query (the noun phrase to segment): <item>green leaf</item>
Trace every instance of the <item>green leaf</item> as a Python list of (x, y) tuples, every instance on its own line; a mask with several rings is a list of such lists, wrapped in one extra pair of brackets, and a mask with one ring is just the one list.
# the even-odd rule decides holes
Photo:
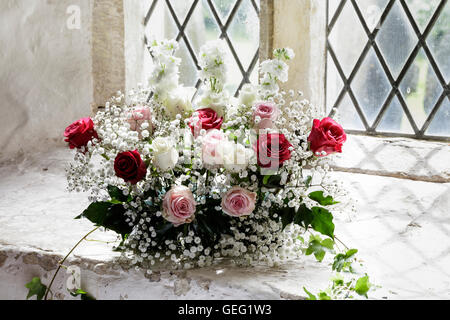
[(354, 291), (359, 294), (367, 297), (367, 292), (369, 291), (371, 284), (370, 284), (368, 275), (365, 276), (360, 278), (359, 278), (356, 283)]
[(264, 187), (269, 188), (280, 188), (281, 186), (280, 184), (281, 180), (281, 176), (279, 175), (265, 175), (264, 177), (263, 175), (263, 180), (262, 180)]
[(84, 217), (88, 219), (96, 225), (104, 227), (107, 229), (114, 231), (119, 234), (123, 237), (127, 234), (131, 233), (132, 229), (126, 221), (125, 210), (121, 204), (114, 204), (110, 202), (97, 202), (91, 204), (81, 215), (76, 218), (77, 219)]
[(31, 298), (32, 296), (36, 295), (37, 299), (38, 300), (42, 300), (44, 296), (47, 289), (47, 286), (43, 285), (39, 277), (34, 277), (31, 281), (24, 286), (29, 289), (28, 296), (27, 294), (27, 299)]
[(310, 226), (312, 221), (313, 221), (313, 215), (312, 211), (308, 208), (307, 208), (305, 204), (302, 204), (299, 208), (295, 214), (293, 221), (296, 224), (302, 226), (306, 229)]
[(130, 195), (127, 196), (122, 193), (124, 192), (120, 189), (118, 187), (109, 185), (107, 188), (108, 190), (108, 192), (112, 200), (109, 202), (116, 204), (125, 202), (129, 202), (132, 200)]
[(333, 200), (332, 196), (330, 196), (324, 197), (324, 195), (323, 191), (317, 191), (310, 193), (308, 197), (312, 200), (317, 202), (321, 205), (325, 206), (332, 205), (339, 203), (339, 202)]
[(318, 236), (311, 235), (309, 245), (306, 251), (306, 255), (311, 255), (312, 253), (316, 257), (317, 261), (322, 262), (325, 255), (327, 251), (332, 251), (334, 247), (334, 243), (333, 240), (329, 239), (328, 238), (323, 240)]
[(333, 223), (333, 215), (327, 210), (323, 208), (319, 207), (314, 207), (310, 210), (312, 210), (313, 218), (311, 222), (311, 225), (314, 230), (328, 236), (333, 239), (334, 239), (334, 229), (335, 227)]
[(332, 298), (325, 292), (323, 291), (319, 293), (319, 300), (332, 300)]
[(280, 213), (282, 224), (283, 231), (285, 228), (285, 227), (293, 222), (294, 222), (294, 218), (296, 214), (295, 209), (290, 207), (286, 207), (282, 208)]
[(334, 259), (333, 265), (332, 266), (332, 270), (337, 270), (335, 271), (341, 272), (342, 270), (347, 271), (347, 270), (351, 271), (351, 265), (354, 259), (354, 255), (359, 251), (356, 249), (350, 249), (344, 254), (337, 254)]
[(95, 298), (90, 295), (86, 292), (80, 289), (76, 290), (78, 291), (72, 292), (69, 291), (69, 293), (74, 297), (81, 296), (81, 300), (96, 300)]
[(308, 296), (307, 300), (317, 300), (317, 297), (310, 292), (304, 287), (303, 288), (303, 289)]

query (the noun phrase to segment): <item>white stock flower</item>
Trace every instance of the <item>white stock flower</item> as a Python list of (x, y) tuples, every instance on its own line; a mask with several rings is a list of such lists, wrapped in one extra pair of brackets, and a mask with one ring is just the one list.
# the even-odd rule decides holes
[(242, 104), (246, 105), (248, 107), (252, 106), (256, 99), (258, 98), (257, 89), (253, 84), (245, 84), (240, 91), (239, 99), (239, 103)]
[(175, 147), (175, 143), (168, 137), (158, 137), (153, 140), (151, 147), (153, 152), (153, 164), (157, 167), (163, 171), (166, 171), (174, 168), (177, 163), (179, 159), (179, 154)]

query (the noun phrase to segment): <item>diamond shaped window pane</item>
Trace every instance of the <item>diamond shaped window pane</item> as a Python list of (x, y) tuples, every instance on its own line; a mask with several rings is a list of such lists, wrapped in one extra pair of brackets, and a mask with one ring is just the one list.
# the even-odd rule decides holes
[(426, 132), (427, 135), (439, 136), (443, 136), (450, 137), (450, 101), (447, 96), (442, 104), (440, 108), (437, 112)]
[(345, 75), (348, 77), (355, 65), (367, 41), (367, 37), (360, 23), (353, 7), (349, 1), (347, 1), (329, 36), (329, 40), (336, 54)]
[[(208, 41), (220, 38), (230, 39), (227, 46), (228, 54), (228, 60), (230, 64), (228, 75), (229, 82), (225, 89), (229, 90), (231, 94), (235, 94), (242, 81), (248, 77), (257, 81), (257, 65), (251, 65), (252, 61), (259, 49), (259, 20), (258, 13), (260, 0), (211, 0), (190, 1), (166, 0), (153, 0), (150, 5), (146, 20), (145, 34), (148, 40), (174, 39), (179, 37), (180, 49), (176, 55), (182, 59), (182, 64), (180, 68), (180, 83), (191, 86), (197, 85), (198, 81), (196, 59), (202, 45)], [(225, 21), (221, 21), (221, 17), (231, 19), (225, 26)], [(230, 46), (233, 46), (237, 58), (233, 56)], [(172, 6), (173, 12), (170, 12), (167, 2)], [(237, 60), (245, 70), (240, 69)], [(179, 23), (179, 27), (175, 22), (175, 16)], [(217, 19), (213, 11), (217, 11)], [(223, 22), (223, 30), (221, 27)]]
[(194, 2), (194, 0), (187, 0), (181, 1), (175, 0), (171, 0), (169, 1), (176, 14), (176, 16), (181, 26), (184, 22), (188, 12)]
[(379, 29), (379, 22), (382, 15), (389, 1), (390, 0), (376, 0), (372, 1), (358, 1), (356, 2), (359, 8), (370, 31), (373, 31), (377, 26)]
[(329, 22), (331, 21), (335, 14), (338, 7), (342, 0), (329, 0), (328, 3), (328, 7), (329, 13), (328, 11), (329, 18)]
[(417, 42), (417, 38), (413, 30), (407, 17), (398, 1), (396, 1), (383, 24), (376, 40), (392, 74), (395, 79), (397, 78), (405, 63)]
[(257, 13), (250, 0), (243, 0), (229, 27), (228, 33), (235, 49), (243, 65), (244, 69), (248, 68), (259, 46), (259, 19)]
[(215, 7), (218, 14), (224, 25), (226, 21), (227, 20), (229, 15), (231, 12), (237, 1), (238, 0), (213, 0), (214, 7)]
[(198, 56), (201, 46), (206, 42), (212, 40), (218, 39), (221, 33), (220, 29), (208, 5), (206, 0), (204, 0), (198, 4), (191, 17), (186, 27), (185, 32), (187, 36), (196, 55)]
[(389, 106), (376, 130), (380, 132), (400, 133), (409, 134), (415, 134), (407, 118), (396, 95), (392, 100)]
[(339, 94), (343, 87), (343, 81), (339, 75), (334, 63), (329, 54), (327, 58), (328, 59), (327, 64), (327, 94), (326, 96), (327, 100), (326, 105), (327, 103), (327, 113), (330, 113), (335, 104)]
[(443, 90), (432, 67), (427, 58), (422, 48), (418, 55), (408, 70), (400, 85), (400, 90), (418, 127), (421, 128), (441, 95)]
[(344, 128), (352, 130), (366, 130), (355, 108), (353, 103), (346, 93), (338, 108), (338, 118), (339, 122)]
[(405, 0), (413, 16), (416, 23), (421, 31), (422, 33), (427, 26), (431, 18), (440, 2), (440, 0), (426, 0), (428, 1), (420, 0)]
[(372, 47), (362, 64), (351, 85), (356, 98), (368, 121), (370, 126), (376, 118), (390, 91), (391, 86), (374, 51)]
[(183, 60), (180, 66), (180, 83), (186, 85), (184, 86), (189, 86), (194, 87), (198, 79), (197, 78), (197, 68), (192, 58), (184, 41), (179, 41), (179, 48), (175, 55)]
[(427, 39), (427, 42), (438, 65), (447, 83), (450, 81), (450, 14), (450, 2), (447, 2), (444, 8), (434, 26), (430, 34)]
[(150, 18), (150, 23), (146, 26), (145, 30), (145, 34), (150, 41), (154, 39), (160, 40), (164, 38), (170, 39), (175, 38), (178, 34), (178, 29), (165, 1), (158, 1), (154, 10)]

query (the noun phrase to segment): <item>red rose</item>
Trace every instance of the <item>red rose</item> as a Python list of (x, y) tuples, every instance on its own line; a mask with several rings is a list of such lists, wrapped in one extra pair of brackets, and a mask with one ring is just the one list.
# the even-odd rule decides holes
[(116, 158), (114, 164), (114, 168), (117, 176), (124, 179), (126, 182), (130, 182), (131, 184), (135, 184), (141, 180), (146, 176), (147, 169), (145, 164), (142, 160), (139, 153), (136, 149), (135, 151), (131, 151), (119, 153)]
[(94, 138), (98, 139), (97, 133), (94, 129), (94, 125), (93, 121), (89, 118), (83, 118), (70, 125), (65, 129), (64, 136), (66, 137), (65, 142), (68, 142), (71, 149), (80, 148), (87, 145), (88, 142)]
[[(308, 140), (310, 143), (310, 150), (317, 156), (323, 156), (331, 154), (337, 152), (341, 153), (343, 144), (346, 140), (346, 135), (342, 126), (332, 119), (327, 117), (322, 120), (315, 119), (313, 123), (313, 127), (309, 136)], [(323, 151), (327, 154), (322, 154)]]
[(220, 129), (223, 123), (223, 117), (219, 118), (217, 112), (210, 108), (202, 109), (196, 110), (198, 114), (199, 120), (197, 123), (193, 123), (192, 117), (189, 125), (194, 136), (197, 137), (199, 134), (201, 129), (209, 130), (212, 129)]
[(291, 158), (291, 150), (288, 149), (293, 146), (291, 144), (283, 134), (273, 133), (268, 133), (266, 134), (260, 135), (255, 148), (257, 156), (258, 165), (263, 168), (278, 168), (282, 167), (283, 163)]

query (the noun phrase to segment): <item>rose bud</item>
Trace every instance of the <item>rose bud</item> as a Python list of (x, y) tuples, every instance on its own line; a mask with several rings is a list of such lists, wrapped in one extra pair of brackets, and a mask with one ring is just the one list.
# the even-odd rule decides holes
[(331, 118), (327, 117), (321, 120), (315, 119), (313, 122), (313, 127), (310, 134), (308, 138), (308, 142), (310, 142), (310, 150), (317, 156), (323, 156), (331, 154), (338, 152), (341, 153), (343, 143), (347, 140), (344, 128)]
[(114, 164), (115, 173), (119, 177), (125, 180), (125, 182), (130, 182), (131, 184), (135, 184), (145, 178), (147, 170), (146, 166), (139, 153), (136, 149), (135, 151), (130, 151), (119, 153), (116, 157)]
[(65, 130), (64, 135), (66, 137), (65, 142), (68, 142), (70, 149), (85, 147), (88, 143), (90, 141), (94, 138), (98, 139), (98, 135), (94, 128), (94, 124), (91, 118), (83, 118), (68, 126)]
[(196, 207), (196, 203), (194, 199), (193, 195), (189, 188), (182, 186), (175, 186), (166, 193), (163, 200), (163, 217), (168, 221), (174, 224), (175, 228), (183, 224), (192, 222), (195, 217)]
[(249, 216), (254, 210), (255, 208), (256, 197), (257, 197), (256, 193), (247, 190), (237, 186), (230, 189), (224, 196), (222, 199), (222, 208), (223, 212), (230, 216), (235, 217)]
[[(278, 119), (279, 115), (279, 110), (277, 106), (271, 103), (264, 102), (262, 103), (258, 103), (255, 107), (253, 114), (253, 119), (255, 126), (255, 128), (260, 129), (269, 129), (274, 127), (274, 122)], [(260, 118), (259, 124), (255, 122), (256, 117)]]

